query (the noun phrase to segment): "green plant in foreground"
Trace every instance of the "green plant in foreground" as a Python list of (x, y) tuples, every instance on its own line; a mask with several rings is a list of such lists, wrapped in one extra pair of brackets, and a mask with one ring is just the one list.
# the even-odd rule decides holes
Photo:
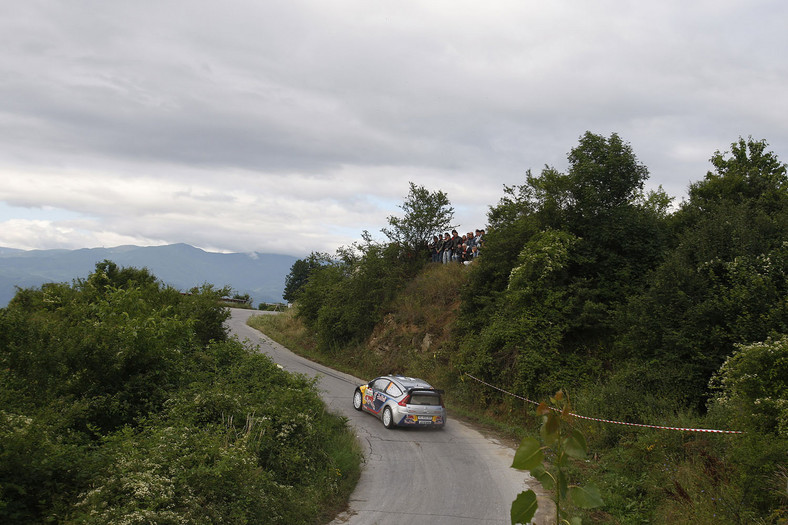
[[(570, 517), (566, 509), (568, 505), (588, 509), (601, 506), (603, 502), (598, 488), (592, 484), (581, 486), (569, 482), (567, 471), (570, 458), (585, 459), (587, 452), (586, 440), (582, 433), (571, 425), (572, 419), (568, 397), (559, 391), (550, 400), (552, 407), (543, 402), (536, 409), (537, 415), (543, 418), (540, 434), (544, 445), (532, 437), (524, 438), (515, 454), (512, 467), (521, 470), (527, 470), (551, 494), (556, 507), (556, 524), (580, 525), (582, 521), (580, 517)], [(524, 524), (530, 522), (538, 507), (536, 495), (532, 489), (519, 493), (511, 507), (511, 524)], [(553, 466), (547, 469), (543, 465), (545, 450), (550, 450), (554, 456)]]

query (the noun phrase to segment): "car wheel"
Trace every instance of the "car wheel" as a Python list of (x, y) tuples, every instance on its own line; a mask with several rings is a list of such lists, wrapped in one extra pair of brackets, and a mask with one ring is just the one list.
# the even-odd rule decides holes
[(394, 427), (393, 416), (390, 408), (386, 407), (384, 410), (382, 418), (383, 424), (388, 430)]
[(362, 408), (362, 394), (360, 390), (356, 390), (353, 397), (353, 406), (356, 410), (360, 411)]

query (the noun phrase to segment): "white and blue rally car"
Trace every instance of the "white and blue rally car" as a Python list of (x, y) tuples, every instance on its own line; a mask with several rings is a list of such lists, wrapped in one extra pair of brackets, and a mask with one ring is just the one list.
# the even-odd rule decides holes
[(446, 422), (446, 413), (443, 401), (443, 391), (434, 389), (429, 383), (420, 379), (396, 375), (380, 376), (366, 384), (356, 388), (353, 395), (353, 405), (355, 409), (369, 412), (381, 419), (385, 427), (390, 429), (396, 426), (428, 426), (442, 429)]

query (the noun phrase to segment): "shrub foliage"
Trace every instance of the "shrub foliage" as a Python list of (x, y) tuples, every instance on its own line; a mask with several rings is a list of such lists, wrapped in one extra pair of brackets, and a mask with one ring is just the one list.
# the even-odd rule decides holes
[(326, 413), (312, 382), (284, 372), (266, 357), (227, 337), (223, 324), (230, 312), (218, 302), (225, 292), (206, 285), (185, 296), (161, 284), (145, 270), (122, 268), (106, 260), (87, 279), (19, 291), (0, 317), (0, 522), (14, 523), (312, 523), (353, 474), (358, 457), (353, 446), (342, 421)]

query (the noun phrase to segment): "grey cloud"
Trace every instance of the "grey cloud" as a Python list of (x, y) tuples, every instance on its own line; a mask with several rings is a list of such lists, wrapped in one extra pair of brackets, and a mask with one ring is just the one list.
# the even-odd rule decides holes
[[(704, 1), (689, 4), (672, 0), (652, 4), (504, 1), (483, 4), (467, 0), (424, 2), (313, 1), (269, 2), (140, 1), (128, 2), (30, 0), (19, 4), (0, 23), (0, 124), (0, 173), (12, 177), (80, 173), (82, 184), (147, 188), (155, 179), (179, 202), (161, 202), (129, 191), (81, 200), (66, 191), (60, 195), (25, 192), (22, 185), (2, 199), (28, 206), (53, 206), (96, 218), (93, 230), (106, 225), (132, 238), (137, 227), (144, 238), (185, 243), (189, 221), (200, 225), (199, 242), (217, 246), (253, 242), (253, 236), (229, 231), (242, 225), (212, 226), (201, 210), (235, 202), (260, 229), (288, 217), (295, 246), (350, 229), (377, 231), (405, 195), (410, 180), (457, 195), (455, 204), (478, 224), (505, 184), (522, 183), (526, 169), (538, 171), (546, 164), (564, 168), (567, 154), (583, 132), (619, 133), (651, 171), (651, 186), (660, 184), (677, 197), (705, 174), (711, 154), (743, 135), (767, 139), (783, 160), (788, 156), (784, 88), (788, 76), (787, 37), (781, 25), (788, 11), (782, 2)], [(311, 217), (305, 209), (328, 206), (331, 216)], [(158, 212), (169, 207), (183, 215), (161, 222)], [(138, 210), (136, 222), (122, 220)]]

